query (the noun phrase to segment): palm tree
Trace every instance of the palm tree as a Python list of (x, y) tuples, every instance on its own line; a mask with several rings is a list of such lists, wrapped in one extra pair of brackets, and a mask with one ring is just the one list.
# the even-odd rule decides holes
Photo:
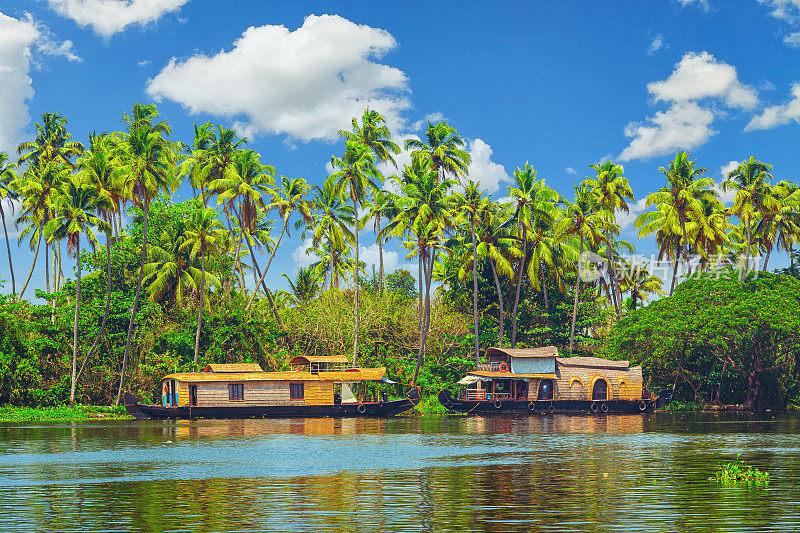
[(24, 142), (17, 147), (19, 158), (18, 164), (21, 165), (26, 162), (33, 168), (41, 162), (55, 162), (68, 165), (72, 169), (76, 168), (70, 159), (83, 153), (84, 149), (82, 144), (71, 140), (72, 136), (66, 129), (67, 119), (59, 113), (44, 112), (41, 123), (35, 123), (36, 136), (34, 141)]
[[(353, 204), (355, 248), (355, 263), (359, 266), (359, 247), (358, 234), (359, 226), (358, 207), (364, 203), (368, 189), (378, 188), (376, 181), (382, 179), (375, 166), (375, 159), (370, 147), (357, 141), (347, 140), (344, 158), (332, 157), (331, 162), (332, 167), (339, 170), (330, 176), (335, 180), (337, 192), (347, 189)], [(354, 272), (355, 300), (355, 324), (354, 331), (353, 364), (355, 364), (358, 350), (359, 316), (359, 295), (358, 268)]]
[(108, 223), (92, 213), (104, 202), (108, 208), (107, 200), (99, 198), (97, 189), (92, 184), (82, 180), (80, 176), (73, 176), (65, 182), (63, 188), (55, 198), (55, 217), (47, 223), (45, 231), (48, 240), (66, 238), (68, 243), (68, 254), (73, 252), (77, 262), (76, 277), (74, 326), (73, 331), (72, 362), (70, 396), (70, 406), (74, 405), (77, 375), (78, 329), (80, 310), (81, 286), (81, 234), (85, 233), (88, 240), (92, 246), (96, 246), (97, 240), (91, 228), (95, 227), (105, 232), (111, 231)]
[(429, 121), (426, 128), (425, 142), (414, 139), (406, 139), (405, 144), (405, 150), (412, 150), (412, 158), (428, 160), (432, 169), (439, 175), (439, 179), (443, 180), (447, 174), (457, 177), (466, 176), (471, 159), (470, 155), (462, 149), (465, 144), (461, 136), (457, 133), (456, 129), (451, 127), (444, 121), (434, 124)]
[(319, 293), (319, 287), (313, 267), (302, 268), (301, 266), (298, 270), (295, 280), (291, 280), (285, 273), (282, 274), (288, 282), (291, 288), (291, 296), (296, 302), (303, 306), (307, 306), (310, 301)]
[(383, 246), (386, 239), (381, 237), (381, 220), (384, 218), (391, 218), (397, 213), (390, 193), (384, 190), (375, 188), (373, 191), (373, 200), (367, 204), (369, 211), (362, 219), (362, 225), (366, 224), (370, 218), (373, 220), (373, 230), (375, 233), (379, 251), (379, 276), (380, 282), (379, 293), (383, 294), (385, 283), (385, 276), (383, 256)]
[(473, 285), (473, 311), (475, 354), (475, 361), (476, 365), (480, 363), (479, 340), (478, 309), (478, 279), (477, 270), (478, 258), (475, 227), (476, 223), (480, 221), (481, 213), (488, 208), (489, 201), (484, 195), (485, 191), (481, 190), (476, 182), (469, 180), (465, 189), (464, 193), (456, 193), (454, 200), (455, 200), (456, 212), (467, 219), (470, 225), (473, 267), (472, 271)]
[[(574, 202), (563, 200), (567, 207), (562, 216), (557, 222), (555, 228), (556, 238), (562, 240), (569, 237), (574, 237), (580, 240), (580, 253), (581, 259), (584, 253), (585, 244), (589, 243), (590, 249), (607, 240), (604, 234), (609, 224), (608, 214), (605, 210), (599, 209), (599, 200), (588, 183), (584, 182), (574, 186), (575, 198)], [(569, 349), (573, 354), (574, 338), (581, 278), (579, 270), (576, 274), (574, 294), (574, 300)]]
[(340, 130), (339, 135), (347, 141), (356, 141), (369, 147), (374, 153), (378, 161), (383, 162), (389, 161), (396, 169), (397, 165), (392, 155), (401, 153), (398, 145), (391, 141), (391, 134), (389, 130), (386, 126), (386, 118), (376, 111), (366, 108), (362, 116), (362, 122), (360, 126), (355, 116), (352, 120), (352, 132)]
[[(599, 205), (610, 213), (610, 220), (615, 222), (615, 211), (623, 211), (629, 214), (629, 207), (627, 200), (634, 201), (634, 195), (627, 179), (623, 175), (624, 171), (623, 166), (610, 161), (600, 164), (589, 165), (596, 171), (596, 177), (588, 179), (588, 183), (599, 197)], [(614, 248), (613, 243), (615, 234), (606, 235), (611, 244), (608, 248), (609, 254), (609, 265), (611, 269), (610, 283), (614, 306), (619, 317), (622, 311), (617, 275), (615, 268)]]
[[(315, 211), (313, 223), (312, 242), (312, 247), (318, 249), (322, 253), (310, 252), (319, 256), (323, 262), (315, 268), (331, 272), (331, 287), (339, 287), (338, 279), (342, 270), (338, 268), (342, 254), (355, 240), (355, 236), (348, 226), (355, 225), (354, 208), (344, 203), (343, 191), (337, 187), (336, 178), (328, 175), (322, 187), (314, 185), (314, 203)], [(322, 259), (330, 253), (330, 258), (326, 260)], [(325, 244), (328, 253), (322, 251)]]
[(155, 104), (144, 105), (136, 102), (133, 107), (131, 115), (123, 114), (123, 121), (127, 126), (126, 132), (118, 132), (112, 136), (117, 167), (115, 174), (123, 179), (124, 190), (129, 192), (131, 200), (143, 213), (142, 248), (138, 279), (128, 327), (119, 387), (115, 405), (119, 405), (122, 393), (134, 324), (139, 303), (145, 264), (147, 260), (147, 237), (150, 202), (161, 190), (171, 191), (175, 181), (175, 157), (176, 145), (167, 139), (171, 132), (171, 127), (165, 121), (153, 122), (159, 116)]
[[(272, 200), (269, 205), (268, 209), (276, 209), (282, 221), (282, 229), (278, 239), (273, 247), (267, 264), (256, 285), (262, 284), (284, 234), (292, 214), (296, 211), (307, 224), (312, 220), (312, 209), (313, 203), (304, 199), (311, 188), (303, 178), (290, 179), (282, 176), (281, 188), (271, 189)], [(245, 309), (249, 310), (254, 300), (257, 291), (254, 290)], [(277, 319), (277, 312), (274, 305), (270, 304), (275, 314)], [(268, 289), (265, 294), (271, 299)]]
[(621, 283), (620, 287), (623, 292), (630, 291), (632, 302), (631, 310), (636, 310), (638, 299), (648, 300), (648, 294), (656, 294), (663, 295), (664, 291), (661, 289), (663, 281), (659, 278), (647, 272), (644, 264), (634, 264), (624, 260), (621, 275)]
[(198, 319), (195, 339), (194, 358), (195, 364), (198, 359), (200, 338), (205, 298), (206, 256), (220, 254), (222, 243), (226, 240), (227, 234), (220, 223), (216, 218), (216, 212), (209, 208), (205, 208), (193, 214), (187, 225), (185, 233), (186, 238), (181, 247), (181, 251), (189, 250), (192, 260), (199, 255), (201, 259), (201, 275), (199, 293)]
[(14, 272), (8, 235), (5, 214), (5, 209), (3, 205), (6, 199), (10, 200), (14, 200), (18, 199), (18, 195), (14, 190), (11, 184), (17, 177), (15, 171), (16, 165), (9, 162), (8, 155), (4, 152), (0, 152), (0, 218), (1, 216), (7, 249), (9, 266), (12, 284), (12, 294), (16, 297), (16, 289)]
[[(543, 179), (536, 180), (536, 171), (527, 161), (521, 170), (519, 166), (513, 173), (515, 182), (514, 186), (508, 186), (508, 192), (510, 197), (515, 200), (515, 209), (513, 214), (507, 222), (514, 225), (517, 233), (516, 237), (522, 245), (522, 253), (517, 269), (516, 288), (512, 314), (512, 327), (511, 344), (512, 348), (516, 346), (517, 314), (529, 241), (528, 231), (532, 228), (551, 224), (556, 214), (555, 204), (558, 199), (558, 193), (546, 186)], [(535, 287), (538, 283), (538, 279), (535, 275), (531, 282)]]
[(747, 160), (741, 162), (737, 168), (728, 173), (727, 178), (722, 184), (722, 190), (736, 190), (733, 206), (730, 209), (730, 213), (735, 215), (744, 223), (747, 239), (745, 253), (744, 275), (749, 271), (750, 253), (753, 241), (751, 230), (752, 223), (757, 216), (774, 216), (780, 209), (779, 203), (767, 180), (772, 180), (771, 165), (755, 160), (752, 156)]

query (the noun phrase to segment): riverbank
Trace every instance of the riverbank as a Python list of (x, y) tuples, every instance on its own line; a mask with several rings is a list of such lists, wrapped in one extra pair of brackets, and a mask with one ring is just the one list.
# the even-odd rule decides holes
[(82, 421), (98, 419), (133, 419), (126, 412), (123, 406), (116, 407), (100, 406), (77, 405), (73, 407), (63, 406), (34, 408), (30, 407), (24, 407), (6, 406), (0, 407), (0, 422), (48, 421)]

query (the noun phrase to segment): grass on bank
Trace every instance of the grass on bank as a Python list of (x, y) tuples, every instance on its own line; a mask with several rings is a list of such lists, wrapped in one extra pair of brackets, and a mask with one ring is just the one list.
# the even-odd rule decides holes
[(718, 468), (714, 476), (708, 479), (723, 484), (737, 484), (739, 483), (757, 485), (763, 485), (768, 483), (769, 479), (769, 473), (761, 471), (753, 467), (742, 462), (740, 458), (742, 454), (738, 454), (736, 460), (728, 462), (727, 464), (721, 463)]
[(31, 408), (27, 407), (4, 406), (0, 407), (0, 422), (47, 421), (81, 421), (99, 419), (131, 419), (132, 417), (126, 413), (124, 406), (114, 407), (77, 405), (73, 407), (64, 406)]

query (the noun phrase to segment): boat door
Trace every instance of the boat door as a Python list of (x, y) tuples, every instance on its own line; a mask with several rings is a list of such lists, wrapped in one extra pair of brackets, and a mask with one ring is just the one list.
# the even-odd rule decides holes
[(189, 396), (190, 406), (194, 407), (198, 405), (197, 400), (197, 385), (189, 385)]
[(174, 380), (165, 380), (163, 388), (163, 402), (164, 406), (169, 406), (178, 407), (178, 401), (176, 381)]

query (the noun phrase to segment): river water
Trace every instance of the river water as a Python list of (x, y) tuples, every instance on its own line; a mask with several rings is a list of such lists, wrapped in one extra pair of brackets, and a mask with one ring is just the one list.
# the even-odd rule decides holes
[[(0, 530), (7, 531), (452, 531), (720, 531), (800, 531), (800, 418), (784, 415), (745, 416), (662, 413), (644, 416), (575, 416), (394, 418), (389, 420), (329, 419), (180, 421), (105, 421), (0, 425)], [(725, 487), (708, 480), (720, 462), (737, 457), (771, 474), (767, 487)]]

